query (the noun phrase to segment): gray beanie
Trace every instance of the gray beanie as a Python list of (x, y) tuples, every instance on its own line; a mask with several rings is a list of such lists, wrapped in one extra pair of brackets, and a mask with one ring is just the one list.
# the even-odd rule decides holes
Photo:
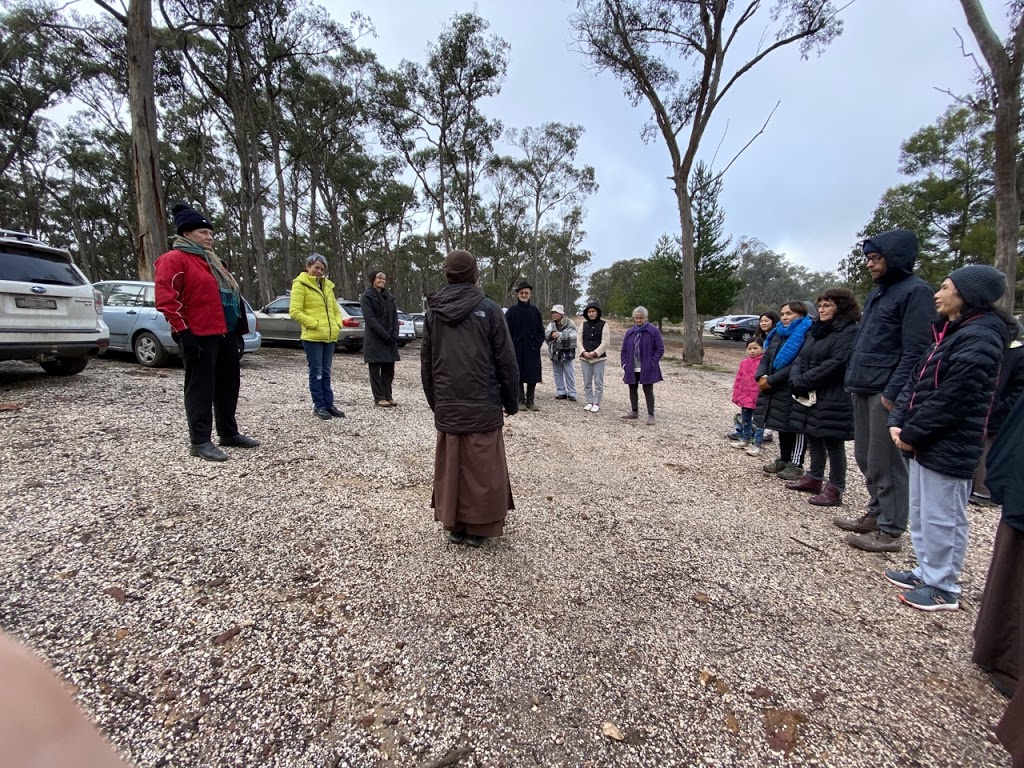
[(326, 258), (322, 255), (318, 253), (314, 252), (306, 260), (306, 265), (307, 269), (311, 266), (318, 261), (322, 263), (327, 270), (328, 264)]
[(1004, 293), (1006, 286), (1006, 279), (1003, 273), (989, 265), (968, 265), (953, 271), (949, 276), (966, 305), (976, 307), (987, 307), (993, 305)]

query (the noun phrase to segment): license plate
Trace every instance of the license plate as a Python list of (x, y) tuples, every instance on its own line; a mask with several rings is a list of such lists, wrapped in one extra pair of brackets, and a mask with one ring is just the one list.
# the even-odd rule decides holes
[(15, 304), (16, 308), (33, 309), (57, 310), (57, 302), (55, 299), (34, 297), (15, 297)]

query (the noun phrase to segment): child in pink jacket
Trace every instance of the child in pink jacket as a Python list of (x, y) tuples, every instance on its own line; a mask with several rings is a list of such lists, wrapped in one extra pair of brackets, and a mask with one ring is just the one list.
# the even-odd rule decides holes
[(753, 340), (746, 345), (746, 357), (740, 363), (734, 382), (732, 400), (741, 410), (741, 420), (736, 426), (736, 432), (729, 436), (736, 449), (748, 449), (748, 453), (756, 451), (753, 455), (760, 452), (760, 446), (763, 439), (763, 427), (754, 428), (753, 421), (759, 390), (755, 375), (764, 350), (759, 342)]

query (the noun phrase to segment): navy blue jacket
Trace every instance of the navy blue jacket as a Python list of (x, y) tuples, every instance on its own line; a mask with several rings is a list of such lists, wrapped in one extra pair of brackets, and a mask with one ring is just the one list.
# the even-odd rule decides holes
[(878, 281), (866, 299), (859, 330), (845, 378), (846, 392), (865, 394), (881, 393), (886, 399), (894, 402), (931, 339), (929, 327), (936, 317), (933, 290), (924, 280), (912, 273), (918, 249), (916, 236), (908, 230), (892, 230), (869, 239), (886, 258), (887, 271)]
[(992, 405), (1001, 357), (1009, 339), (1009, 329), (1001, 316), (992, 310), (953, 321), (940, 320), (933, 327), (935, 341), (924, 355), (889, 416), (888, 425), (901, 428), (901, 440), (914, 448), (908, 455), (927, 468), (954, 478), (968, 479), (972, 477), (980, 459), (986, 422)]

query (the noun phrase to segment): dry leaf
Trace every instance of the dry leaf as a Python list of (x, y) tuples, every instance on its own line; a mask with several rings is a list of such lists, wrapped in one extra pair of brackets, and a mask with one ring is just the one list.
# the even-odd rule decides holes
[(738, 734), (740, 729), (739, 722), (735, 714), (731, 713), (725, 718), (725, 728), (731, 733), (735, 735)]
[(715, 679), (715, 674), (709, 670), (705, 669), (701, 669), (699, 675), (699, 681), (701, 685), (706, 687), (709, 683)]
[(696, 593), (691, 597), (697, 604), (708, 605), (711, 601), (710, 597), (706, 594), (702, 593)]
[(715, 679), (714, 683), (716, 691), (723, 696), (731, 691), (731, 689), (728, 684), (724, 681), (720, 679)]
[(7, 411), (16, 411), (21, 409), (27, 404), (22, 401), (13, 401), (11, 402), (0, 402), (0, 412)]
[(624, 735), (620, 729), (613, 722), (604, 722), (602, 725), (602, 734), (606, 737), (620, 742), (624, 740)]
[(798, 726), (807, 721), (806, 715), (796, 710), (764, 709), (764, 724), (767, 743), (773, 749), (779, 750), (788, 754), (798, 745)]

